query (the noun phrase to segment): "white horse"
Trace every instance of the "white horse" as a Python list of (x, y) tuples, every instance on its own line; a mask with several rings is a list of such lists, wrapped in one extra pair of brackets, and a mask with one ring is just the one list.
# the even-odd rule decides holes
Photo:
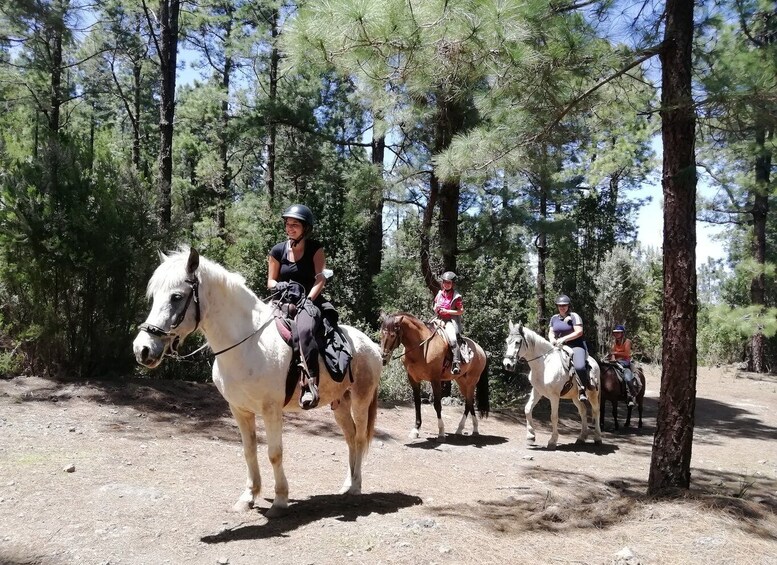
[[(275, 497), (267, 515), (275, 515), (288, 506), (288, 483), (283, 469), (282, 414), (284, 410), (298, 411), (299, 385), (290, 400), (286, 398), (286, 379), (293, 352), (276, 329), (271, 307), (263, 302), (246, 286), (244, 278), (201, 256), (193, 249), (180, 251), (164, 259), (149, 281), (147, 293), (153, 300), (152, 308), (133, 345), (136, 361), (149, 368), (158, 367), (166, 353), (173, 351), (191, 333), (200, 328), (216, 355), (212, 371), (213, 382), (227, 401), (239, 428), (248, 472), (247, 487), (234, 506), (235, 511), (246, 511), (256, 504), (262, 487), (257, 457), (256, 414), (261, 414), (265, 427), (269, 459), (273, 467), (275, 483)], [(320, 361), (320, 405), (330, 404), (337, 422), (343, 431), (349, 450), (348, 471), (340, 494), (361, 494), (362, 464), (374, 432), (377, 409), (377, 395), (382, 366), (380, 349), (365, 334), (352, 327), (340, 325), (350, 343), (354, 356), (351, 363), (353, 380), (347, 376), (339, 383), (332, 380), (324, 364)]]
[[(571, 399), (577, 407), (581, 417), (582, 427), (576, 443), (584, 443), (588, 434), (587, 411), (586, 405), (578, 399), (578, 391), (573, 379), (574, 368), (571, 361), (571, 350), (567, 347), (563, 349), (554, 347), (550, 342), (520, 323), (514, 325), (510, 322), (503, 365), (507, 371), (515, 371), (519, 357), (525, 359), (530, 367), (529, 379), (533, 388), (525, 408), (527, 427), (527, 439), (531, 444), (536, 440), (532, 416), (533, 409), (543, 396), (549, 399), (551, 406), (551, 417), (552, 435), (547, 445), (548, 449), (555, 449), (558, 437), (558, 408), (560, 398)], [(590, 367), (589, 378), (595, 390), (588, 390), (587, 394), (592, 408), (592, 417), (594, 425), (594, 443), (601, 444), (600, 412), (599, 395), (600, 369), (598, 363), (588, 355), (587, 362)]]

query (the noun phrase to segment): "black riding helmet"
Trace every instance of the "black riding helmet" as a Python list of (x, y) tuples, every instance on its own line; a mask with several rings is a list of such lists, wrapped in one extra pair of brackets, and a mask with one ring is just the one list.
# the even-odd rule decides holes
[(293, 204), (286, 209), (282, 215), (283, 219), (292, 218), (302, 221), (310, 228), (314, 227), (315, 222), (312, 211), (306, 206), (302, 204)]

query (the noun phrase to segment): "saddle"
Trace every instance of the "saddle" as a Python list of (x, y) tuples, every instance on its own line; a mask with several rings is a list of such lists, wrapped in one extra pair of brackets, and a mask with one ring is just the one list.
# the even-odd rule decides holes
[[(563, 364), (568, 375), (568, 379), (563, 386), (560, 394), (563, 396), (565, 394), (578, 382), (578, 377), (573, 365), (571, 349), (565, 346), (560, 349), (563, 353)], [(590, 390), (599, 390), (599, 382), (593, 374), (591, 370), (591, 366), (587, 357), (586, 362), (586, 367), (588, 372), (589, 382), (587, 389)]]
[[(355, 381), (350, 366), (353, 355), (350, 343), (338, 324), (338, 314), (330, 304), (329, 308), (322, 308), (322, 322), (320, 331), (316, 338), (319, 348), (319, 352), (333, 381), (341, 383), (348, 373), (351, 382)], [(297, 385), (304, 386), (308, 377), (302, 358), (299, 343), (299, 336), (294, 318), (297, 312), (297, 306), (293, 303), (273, 301), (273, 313), (277, 330), (285, 343), (292, 348), (292, 357), (287, 374), (285, 390), (285, 405), (291, 400)]]
[[(458, 344), (461, 361), (462, 365), (470, 362), (474, 356), (474, 352), (470, 347), (464, 336), (459, 335)], [(444, 330), (445, 322), (438, 318), (436, 318), (431, 321), (426, 323), (428, 329), (433, 332), (437, 332), (447, 341), (447, 335)], [(452, 365), (453, 355), (451, 346), (448, 343), (448, 349), (444, 364), (444, 370)]]

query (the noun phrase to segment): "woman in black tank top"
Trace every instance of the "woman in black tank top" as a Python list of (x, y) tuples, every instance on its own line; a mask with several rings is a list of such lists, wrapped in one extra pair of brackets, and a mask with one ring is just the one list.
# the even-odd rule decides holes
[(281, 301), (293, 300), (298, 307), (295, 319), (299, 336), (300, 348), (308, 374), (300, 399), (300, 406), (305, 409), (314, 408), (318, 403), (319, 356), (317, 338), (322, 320), (321, 309), (329, 304), (321, 294), (327, 279), (322, 275), (326, 260), (323, 247), (319, 242), (308, 237), (314, 226), (314, 216), (307, 206), (296, 204), (286, 209), (282, 215), (288, 240), (277, 244), (271, 250), (268, 256), (268, 275), (267, 288), (275, 293)]

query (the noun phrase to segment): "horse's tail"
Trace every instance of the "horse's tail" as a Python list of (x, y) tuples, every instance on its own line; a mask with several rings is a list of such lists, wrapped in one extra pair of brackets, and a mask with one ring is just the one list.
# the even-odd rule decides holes
[(377, 416), (378, 402), (378, 388), (376, 388), (371, 402), (368, 409), (367, 434), (367, 445), (369, 446), (374, 435), (375, 428)]
[(488, 373), (489, 359), (486, 355), (486, 361), (482, 372), (476, 386), (476, 394), (477, 408), (479, 412), (480, 418), (484, 418), (488, 416), (490, 411), (489, 394), (489, 382)]

